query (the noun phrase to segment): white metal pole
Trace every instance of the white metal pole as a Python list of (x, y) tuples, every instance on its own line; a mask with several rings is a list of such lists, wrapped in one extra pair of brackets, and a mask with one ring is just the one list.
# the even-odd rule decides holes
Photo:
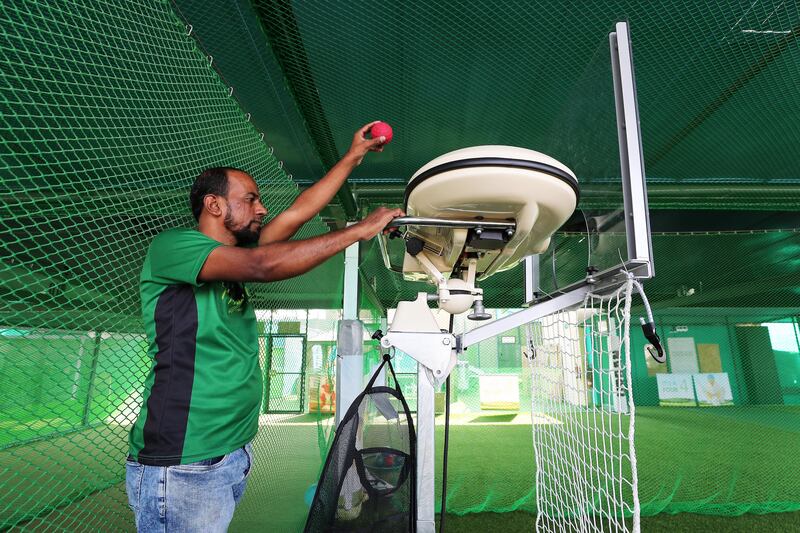
[(435, 414), (434, 410), (435, 390), (430, 382), (423, 366), (418, 363), (417, 380), (417, 485), (417, 533), (435, 533), (434, 501), (435, 497), (434, 452)]
[[(336, 364), (336, 405), (335, 422), (337, 426), (355, 399), (361, 391), (363, 384), (363, 355), (350, 355), (338, 353)], [(357, 241), (345, 250), (343, 301), (343, 320), (358, 320), (358, 265), (359, 245)]]

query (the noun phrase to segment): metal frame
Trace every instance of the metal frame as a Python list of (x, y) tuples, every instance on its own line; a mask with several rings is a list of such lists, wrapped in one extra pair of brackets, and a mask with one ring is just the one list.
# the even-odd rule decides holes
[[(654, 276), (653, 256), (646, 183), (632, 52), (628, 22), (617, 22), (614, 31), (609, 34), (609, 41), (615, 102), (623, 194), (624, 214), (627, 242), (627, 259), (620, 264), (602, 271), (589, 274), (586, 279), (561, 288), (553, 295), (525, 300), (529, 304), (539, 302), (580, 289), (588, 284), (593, 285), (596, 292), (601, 292), (603, 286), (612, 286), (621, 282), (630, 274), (639, 279), (648, 279)], [(526, 286), (538, 287), (538, 280), (531, 279), (528, 286), (528, 278), (538, 275), (539, 270), (531, 264), (526, 264)]]
[(393, 219), (388, 225), (389, 227), (406, 226), (423, 226), (444, 227), (474, 229), (472, 228), (515, 230), (516, 226), (515, 222), (482, 221), (476, 220), (462, 220), (407, 216)]
[(623, 186), (626, 233), (628, 237), (628, 270), (640, 278), (650, 278), (655, 274), (652, 262), (652, 247), (643, 155), (635, 78), (629, 29), (627, 22), (618, 22), (615, 27), (615, 31), (609, 34), (609, 39), (614, 87), (621, 169)]
[[(404, 216), (393, 219), (386, 227), (391, 228), (406, 226), (429, 227), (442, 227), (472, 229), (499, 229), (514, 232), (516, 229), (516, 222), (504, 222), (492, 221), (441, 219), (437, 218)], [(395, 272), (402, 273), (402, 267), (392, 265), (389, 255), (387, 235), (379, 234), (378, 237), (379, 248), (384, 265), (387, 269)]]
[[(427, 332), (389, 332), (380, 341), (384, 348), (397, 347), (417, 361), (417, 459), (416, 499), (417, 503), (417, 532), (422, 533), (435, 533), (435, 412), (434, 408), (435, 388), (430, 378), (432, 369), (443, 368), (451, 361), (471, 345), (492, 337), (496, 337), (504, 332), (557, 311), (578, 305), (583, 302), (586, 295), (596, 287), (587, 284), (567, 294), (536, 304), (529, 308), (461, 335), (455, 336), (452, 343), (450, 334)], [(415, 312), (414, 308), (406, 307), (406, 312)], [(394, 341), (399, 341), (400, 346), (396, 346)], [(438, 379), (446, 377), (439, 374)]]
[(381, 338), (381, 346), (385, 348), (395, 347), (406, 353), (414, 353), (418, 363), (430, 370), (431, 374), (429, 379), (437, 380), (437, 387), (451, 371), (450, 353), (457, 342), (452, 334), (444, 332), (439, 333), (423, 332), (394, 332), (390, 330)]
[(470, 346), (495, 336), (561, 310), (575, 306), (583, 302), (587, 294), (593, 291), (594, 287), (588, 284), (584, 285), (560, 296), (535, 304), (528, 308), (498, 320), (489, 323), (457, 336), (457, 344), (462, 352)]

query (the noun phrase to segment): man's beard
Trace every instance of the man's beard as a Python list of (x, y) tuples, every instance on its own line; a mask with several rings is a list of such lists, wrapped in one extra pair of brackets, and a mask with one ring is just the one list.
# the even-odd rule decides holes
[(231, 211), (227, 210), (224, 222), (225, 227), (233, 234), (236, 240), (237, 246), (241, 246), (256, 243), (258, 242), (260, 235), (260, 229), (255, 231), (250, 229), (251, 224), (247, 224), (244, 228), (235, 229)]

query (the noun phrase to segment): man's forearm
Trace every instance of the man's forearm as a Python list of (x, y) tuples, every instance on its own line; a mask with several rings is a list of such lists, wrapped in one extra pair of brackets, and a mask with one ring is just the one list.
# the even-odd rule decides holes
[(217, 246), (208, 256), (197, 278), (200, 282), (219, 281), (257, 281), (264, 282), (280, 280), (303, 274), (359, 240), (369, 239), (385, 230), (387, 225), (395, 218), (402, 215), (402, 210), (380, 207), (372, 212), (359, 222), (345, 228), (307, 239), (294, 241), (278, 241), (263, 243), (253, 248), (234, 246)]
[(257, 263), (258, 271), (256, 277), (258, 281), (275, 281), (290, 278), (307, 272), (359, 240), (363, 237), (363, 230), (357, 225), (352, 225), (345, 228), (307, 239), (296, 241), (286, 241), (270, 243), (257, 248), (259, 259)]
[(269, 243), (283, 241), (292, 237), (302, 225), (318, 214), (331, 200), (353, 170), (369, 151), (382, 151), (386, 138), (383, 136), (367, 139), (367, 135), (376, 122), (370, 122), (359, 129), (355, 134), (351, 145), (344, 157), (339, 161), (316, 183), (301, 193), (287, 210), (277, 216), (262, 229), (258, 244), (264, 245)]

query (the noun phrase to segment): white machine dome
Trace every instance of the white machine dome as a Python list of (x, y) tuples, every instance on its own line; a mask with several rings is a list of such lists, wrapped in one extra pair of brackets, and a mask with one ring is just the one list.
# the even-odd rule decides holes
[[(407, 216), (476, 222), (479, 226), (470, 228), (408, 225), (407, 238), (416, 238), (424, 244), (423, 251), (432, 264), (441, 272), (447, 274), (460, 267), (465, 257), (477, 257), (476, 279), (484, 279), (496, 272), (512, 268), (525, 256), (544, 252), (549, 245), (551, 235), (566, 222), (577, 206), (579, 195), (577, 178), (568, 167), (551, 157), (536, 151), (513, 146), (487, 145), (456, 150), (438, 157), (422, 167), (410, 180), (405, 190), (405, 209)], [(424, 279), (428, 275), (415, 256), (406, 253), (402, 271), (407, 279)], [(515, 226), (507, 229), (491, 228), (492, 222)]]

